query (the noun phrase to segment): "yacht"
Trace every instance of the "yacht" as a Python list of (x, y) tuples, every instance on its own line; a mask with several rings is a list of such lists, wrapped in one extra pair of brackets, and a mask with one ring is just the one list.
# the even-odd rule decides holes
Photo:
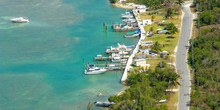
[(84, 73), (87, 75), (92, 74), (90, 75), (95, 74), (101, 74), (107, 71), (106, 69), (98, 67), (96, 67), (93, 65), (88, 65), (88, 67), (85, 71)]
[(136, 21), (137, 20), (133, 19), (129, 18), (131, 19), (127, 19), (121, 20), (125, 23), (135, 23)]
[(13, 23), (28, 23), (29, 21), (29, 20), (22, 17), (18, 17), (20, 18), (16, 18), (9, 20)]

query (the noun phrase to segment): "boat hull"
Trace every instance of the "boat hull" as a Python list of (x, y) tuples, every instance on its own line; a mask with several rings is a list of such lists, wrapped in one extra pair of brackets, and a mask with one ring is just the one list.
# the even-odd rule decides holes
[(30, 21), (26, 20), (28, 21), (19, 21), (11, 20), (12, 23), (28, 23)]
[(132, 35), (124, 35), (125, 38), (131, 38), (138, 37), (140, 35), (138, 34), (134, 34)]
[(89, 71), (85, 70), (85, 74), (88, 75), (90, 75), (101, 74), (107, 71), (106, 69), (102, 69), (98, 71)]

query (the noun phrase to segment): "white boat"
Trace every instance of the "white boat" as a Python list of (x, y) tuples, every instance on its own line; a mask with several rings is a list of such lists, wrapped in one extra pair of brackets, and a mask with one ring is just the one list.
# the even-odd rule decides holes
[(111, 105), (116, 104), (114, 102), (104, 101), (106, 102), (97, 101), (93, 103), (95, 104), (93, 105), (104, 107), (109, 107)]
[(129, 32), (125, 35), (123, 36), (127, 38), (138, 37), (140, 35), (140, 31), (139, 30), (134, 32)]
[(121, 20), (125, 23), (135, 23), (136, 21), (137, 20), (133, 19), (129, 18), (131, 19), (127, 19)]
[(20, 18), (16, 18), (9, 20), (13, 23), (28, 23), (29, 21), (29, 20), (22, 17), (18, 17)]
[(87, 75), (97, 74), (101, 74), (107, 71), (106, 69), (102, 68), (96, 67), (93, 65), (88, 65), (88, 67), (85, 71), (84, 73)]
[(133, 18), (133, 16), (130, 12), (126, 12), (126, 13), (121, 15), (122, 18), (125, 19)]

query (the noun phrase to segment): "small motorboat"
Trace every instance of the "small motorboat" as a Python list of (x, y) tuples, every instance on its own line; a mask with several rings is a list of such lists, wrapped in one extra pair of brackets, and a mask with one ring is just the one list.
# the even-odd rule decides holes
[(140, 35), (140, 31), (138, 30), (134, 32), (129, 32), (125, 35), (124, 36), (125, 38), (129, 38), (138, 37)]
[(97, 74), (101, 74), (107, 71), (106, 69), (94, 66), (95, 65), (88, 65), (87, 69), (85, 70), (84, 74), (88, 75)]
[(95, 104), (93, 105), (104, 107), (109, 107), (111, 105), (116, 104), (114, 102), (110, 102), (106, 101), (105, 102), (97, 101), (93, 103)]
[(22, 17), (18, 17), (20, 18), (16, 18), (9, 20), (13, 23), (28, 23), (29, 21), (29, 20)]

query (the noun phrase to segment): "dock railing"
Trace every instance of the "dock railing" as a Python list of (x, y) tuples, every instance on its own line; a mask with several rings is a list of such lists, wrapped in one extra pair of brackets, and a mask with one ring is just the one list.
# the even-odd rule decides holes
[(138, 24), (138, 26), (140, 30), (141, 34), (138, 42), (135, 48), (129, 58), (125, 68), (123, 74), (121, 78), (121, 81), (122, 83), (125, 82), (128, 76), (128, 72), (131, 67), (131, 65), (133, 61), (133, 59), (136, 53), (138, 52), (140, 44), (141, 44), (141, 40), (145, 39), (146, 36), (145, 35), (146, 32), (145, 31), (143, 25), (142, 26), (139, 20), (136, 11), (135, 13), (135, 9), (132, 10), (132, 11), (136, 20)]

